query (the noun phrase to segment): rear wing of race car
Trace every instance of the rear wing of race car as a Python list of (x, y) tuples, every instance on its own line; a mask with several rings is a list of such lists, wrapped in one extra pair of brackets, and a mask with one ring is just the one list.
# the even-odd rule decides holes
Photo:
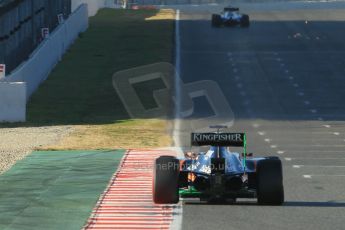
[(230, 146), (245, 147), (246, 145), (246, 137), (245, 133), (192, 133), (191, 136), (191, 145), (194, 146), (202, 146), (206, 145), (219, 146)]
[(216, 146), (228, 146), (243, 147), (243, 157), (242, 161), (244, 168), (244, 173), (246, 169), (245, 165), (246, 165), (247, 150), (246, 149), (246, 134), (244, 133), (222, 133), (216, 132), (218, 133), (192, 133), (191, 136), (191, 145), (194, 146), (203, 146), (207, 145)]
[(239, 8), (233, 7), (226, 7), (225, 6), (224, 11), (229, 11), (234, 12), (235, 11), (239, 11)]

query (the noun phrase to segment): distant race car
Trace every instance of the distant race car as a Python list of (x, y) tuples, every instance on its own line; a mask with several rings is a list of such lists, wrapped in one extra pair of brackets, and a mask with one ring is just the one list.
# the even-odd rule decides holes
[[(187, 198), (200, 198), (201, 201), (214, 202), (235, 202), (237, 198), (257, 198), (258, 204), (267, 205), (281, 205), (284, 201), (284, 194), (282, 168), (281, 160), (276, 156), (254, 158), (246, 152), (246, 135), (243, 133), (220, 133), (218, 128), (218, 131), (214, 133), (192, 133), (191, 137), (193, 146), (202, 146), (211, 145), (207, 152), (193, 153), (186, 154), (184, 159), (178, 159), (172, 156), (161, 156), (155, 160), (153, 183), (153, 199), (155, 203), (161, 204), (178, 203), (180, 197)], [(243, 147), (243, 154), (229, 151), (228, 146), (232, 146)]]
[(226, 7), (222, 13), (220, 14), (212, 14), (212, 26), (214, 27), (227, 26), (236, 26), (238, 25), (242, 27), (249, 27), (250, 23), (249, 17), (247, 14), (243, 14), (239, 13), (239, 8), (230, 7)]

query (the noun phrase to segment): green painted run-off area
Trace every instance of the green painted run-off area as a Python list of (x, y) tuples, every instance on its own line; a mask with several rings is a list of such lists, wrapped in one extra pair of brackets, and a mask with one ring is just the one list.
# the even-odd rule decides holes
[(0, 230), (26, 230), (30, 229), (41, 230), (55, 230), (81, 229), (90, 215), (93, 208), (115, 172), (124, 152), (123, 150), (112, 151), (40, 151), (34, 152), (24, 159), (20, 161), (7, 172), (0, 176)]

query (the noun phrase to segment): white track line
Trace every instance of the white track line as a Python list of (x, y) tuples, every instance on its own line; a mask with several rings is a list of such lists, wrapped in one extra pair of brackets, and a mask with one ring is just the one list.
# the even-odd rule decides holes
[(345, 175), (343, 174), (330, 175), (328, 174), (313, 174), (309, 175), (303, 175), (303, 178), (310, 179), (313, 177), (345, 177)]
[(307, 179), (311, 179), (311, 175), (303, 175), (303, 177)]
[(254, 126), (252, 127), (256, 128), (260, 127), (260, 124), (255, 123), (251, 125)]
[[(180, 87), (181, 64), (181, 48), (180, 25), (180, 10), (178, 9), (176, 10), (175, 27), (175, 66), (177, 77), (175, 77), (175, 88), (176, 106), (175, 113), (174, 128), (173, 135), (175, 143), (175, 147), (177, 147), (177, 148), (182, 145), (179, 142), (178, 134), (178, 130), (180, 130), (181, 122), (180, 124), (180, 119), (181, 107), (180, 109), (181, 103), (181, 96)], [(182, 224), (183, 214), (182, 216), (183, 209), (181, 203), (175, 207), (173, 211), (177, 213), (177, 215), (174, 215), (174, 217), (173, 221), (171, 225), (171, 229), (175, 229), (179, 230), (182, 229)], [(181, 154), (181, 153), (179, 150), (178, 155), (179, 158)]]
[(181, 62), (181, 53), (180, 32), (180, 11), (176, 9), (175, 22), (175, 68), (176, 74), (174, 83), (175, 89), (175, 117), (174, 124), (173, 137), (175, 147), (180, 146), (178, 135), (178, 130), (179, 132), (181, 126), (180, 122), (181, 104), (181, 94), (179, 85), (180, 85)]
[(334, 157), (308, 157), (310, 158), (304, 157), (285, 157), (285, 160), (289, 161), (294, 160), (345, 160), (345, 157), (338, 157), (340, 158)]
[(305, 167), (312, 168), (316, 167), (317, 168), (345, 168), (345, 166), (339, 165), (294, 165), (291, 167), (296, 168), (300, 168)]
[(181, 54), (180, 31), (180, 25), (179, 27), (180, 21), (180, 11), (176, 9), (175, 31), (175, 67), (177, 76), (175, 78), (175, 93), (176, 101), (175, 118), (179, 118), (180, 116), (180, 112), (181, 94), (180, 89), (179, 84), (180, 86), (179, 78), (180, 80), (181, 66)]

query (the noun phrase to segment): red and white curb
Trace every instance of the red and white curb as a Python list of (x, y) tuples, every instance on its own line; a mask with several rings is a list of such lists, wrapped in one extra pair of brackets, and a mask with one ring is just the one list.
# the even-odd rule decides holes
[(154, 159), (162, 155), (169, 155), (176, 156), (176, 151), (168, 149), (159, 150), (128, 150), (125, 154), (121, 162), (117, 171), (112, 178), (106, 190), (101, 196), (86, 225), (83, 229), (88, 230), (96, 229), (100, 230), (121, 229), (145, 229), (156, 230), (175, 229), (180, 227), (176, 220), (181, 218), (181, 205), (158, 205), (153, 203), (152, 196), (152, 188), (153, 166)]

